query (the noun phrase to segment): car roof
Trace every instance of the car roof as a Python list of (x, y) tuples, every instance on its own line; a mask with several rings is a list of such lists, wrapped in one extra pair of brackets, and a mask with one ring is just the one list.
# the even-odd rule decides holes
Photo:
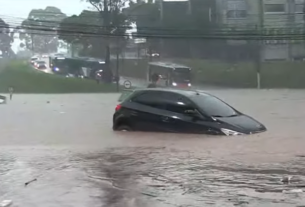
[(149, 62), (149, 65), (160, 66), (158, 67), (173, 68), (189, 68), (190, 70), (190, 67), (180, 64), (178, 64), (170, 62)]
[(144, 89), (136, 89), (133, 91), (143, 91), (141, 92), (148, 91), (165, 92), (171, 92), (175, 93), (188, 97), (190, 97), (198, 95), (210, 96), (212, 95), (208, 93), (203, 91), (191, 90), (174, 89), (170, 88), (146, 88)]

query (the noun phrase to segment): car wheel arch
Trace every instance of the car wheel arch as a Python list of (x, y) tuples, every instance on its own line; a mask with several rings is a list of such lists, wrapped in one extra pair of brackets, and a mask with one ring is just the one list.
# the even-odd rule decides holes
[(133, 126), (131, 122), (128, 118), (121, 118), (115, 123), (114, 127), (114, 131), (115, 130), (122, 126), (127, 126), (132, 129), (133, 129)]

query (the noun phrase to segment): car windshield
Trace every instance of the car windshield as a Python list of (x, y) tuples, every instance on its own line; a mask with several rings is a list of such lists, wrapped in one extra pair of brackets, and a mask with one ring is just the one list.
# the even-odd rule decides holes
[(224, 102), (217, 98), (213, 96), (207, 95), (196, 95), (192, 97), (192, 99), (199, 108), (208, 115), (210, 116), (217, 117), (230, 117), (238, 115), (238, 114), (234, 109)]
[(175, 81), (190, 81), (191, 77), (190, 76), (190, 70), (187, 68), (177, 68), (177, 69), (173, 71), (173, 77)]

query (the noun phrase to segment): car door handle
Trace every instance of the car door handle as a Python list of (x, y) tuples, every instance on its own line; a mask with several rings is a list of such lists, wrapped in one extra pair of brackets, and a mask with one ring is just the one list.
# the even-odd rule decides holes
[(162, 122), (170, 122), (172, 120), (168, 117), (165, 117), (165, 116), (161, 118)]
[(139, 114), (136, 112), (131, 112), (130, 115), (133, 116), (137, 116)]

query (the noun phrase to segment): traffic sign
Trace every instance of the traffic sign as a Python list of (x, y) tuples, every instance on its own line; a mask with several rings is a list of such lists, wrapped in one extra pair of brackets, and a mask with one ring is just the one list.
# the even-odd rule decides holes
[(124, 81), (124, 85), (123, 83), (125, 89), (130, 89), (132, 86), (131, 82), (128, 80)]
[(0, 95), (0, 104), (6, 104), (6, 96)]

